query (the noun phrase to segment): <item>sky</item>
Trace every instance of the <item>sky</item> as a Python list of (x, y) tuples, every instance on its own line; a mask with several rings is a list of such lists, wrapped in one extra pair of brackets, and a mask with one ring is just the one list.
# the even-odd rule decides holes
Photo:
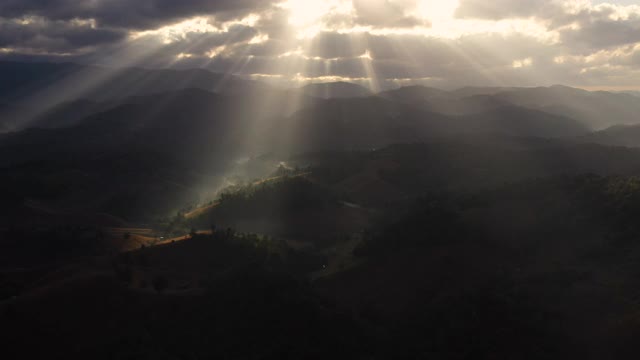
[(612, 0), (608, 2), (579, 0), (185, 0), (0, 0), (0, 60), (29, 61), (59, 61), (119, 67), (132, 66), (155, 68), (200, 68), (283, 84), (301, 84), (309, 82), (352, 81), (368, 86), (373, 90), (417, 84), (447, 88), (466, 86), (533, 86), (559, 84), (595, 89), (640, 89), (640, 0)]

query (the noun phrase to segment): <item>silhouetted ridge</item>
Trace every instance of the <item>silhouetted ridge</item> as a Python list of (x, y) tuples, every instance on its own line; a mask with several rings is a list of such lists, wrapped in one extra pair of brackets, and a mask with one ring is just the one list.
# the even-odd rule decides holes
[(360, 85), (346, 82), (333, 82), (331, 83), (318, 83), (306, 85), (300, 89), (304, 94), (325, 99), (338, 98), (353, 98), (370, 96), (374, 93)]

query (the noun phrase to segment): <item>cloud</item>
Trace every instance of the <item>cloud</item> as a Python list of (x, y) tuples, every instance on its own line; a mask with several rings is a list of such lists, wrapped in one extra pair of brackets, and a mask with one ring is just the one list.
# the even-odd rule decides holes
[(0, 48), (16, 48), (38, 53), (54, 52), (52, 53), (75, 52), (87, 48), (92, 48), (115, 43), (127, 38), (128, 32), (115, 29), (96, 29), (90, 21), (51, 21), (40, 17), (15, 20), (0, 19)]
[(378, 27), (401, 28), (421, 26), (429, 25), (427, 21), (414, 16), (408, 15), (409, 12), (417, 7), (417, 1), (413, 0), (353, 0), (353, 6), (355, 10), (355, 22), (360, 25)]
[(557, 32), (559, 41), (572, 53), (592, 53), (599, 50), (640, 42), (640, 6), (623, 6), (608, 4), (592, 5), (590, 1), (580, 0), (521, 0), (517, 1), (505, 0), (484, 1), (480, 0), (461, 0), (460, 5), (456, 12), (456, 16), (461, 19), (480, 19), (496, 21), (517, 18), (532, 18), (547, 25), (548, 30)]
[(609, 5), (603, 5), (598, 7), (585, 9), (576, 14), (566, 15), (565, 16), (567, 22), (571, 21), (572, 25), (559, 30), (561, 41), (565, 44), (574, 48), (582, 53), (586, 53), (609, 48), (636, 43), (640, 41), (640, 8), (631, 8), (617, 7)]
[(625, 63), (627, 65), (629, 65), (637, 69), (640, 69), (640, 47), (637, 47), (627, 55)]
[(343, 34), (328, 32), (323, 32), (311, 39), (306, 54), (311, 57), (317, 57), (326, 59), (337, 58), (349, 58), (361, 56), (367, 51), (367, 47), (366, 40), (362, 34)]
[(218, 15), (222, 17), (235, 17), (254, 12), (261, 11), (271, 6), (275, 1), (262, 0), (130, 0), (3, 0), (0, 4), (0, 14), (6, 18), (20, 18), (26, 16), (36, 16), (45, 17), (52, 20), (93, 19), (100, 27), (119, 27), (131, 29), (150, 29), (191, 17), (201, 15)]
[(450, 16), (451, 4), (445, 10), (437, 0), (290, 0), (289, 4), (282, 1), (143, 0), (135, 1), (113, 0), (0, 0), (0, 58), (61, 60), (121, 66), (174, 67), (179, 68), (200, 67), (252, 77), (271, 77), (281, 79), (354, 79), (373, 78), (382, 85), (421, 83), (449, 87), (472, 85), (548, 85), (558, 83), (580, 86), (610, 86), (620, 83), (640, 85), (640, 6), (593, 5), (588, 0), (460, 0), (454, 17)]
[(456, 12), (456, 17), (461, 18), (471, 18), (493, 20), (499, 20), (507, 18), (526, 18), (536, 16), (541, 16), (545, 17), (562, 8), (562, 2), (553, 0), (494, 0), (490, 1), (482, 0), (460, 0), (460, 4)]

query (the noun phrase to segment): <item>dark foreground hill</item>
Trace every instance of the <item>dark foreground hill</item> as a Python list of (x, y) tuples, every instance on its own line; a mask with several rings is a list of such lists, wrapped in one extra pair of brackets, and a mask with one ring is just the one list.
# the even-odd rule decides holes
[[(280, 167), (264, 179), (228, 189), (210, 205), (169, 216), (148, 217), (160, 207), (152, 202), (189, 203), (172, 196), (204, 179), (191, 176), (194, 168), (183, 162), (170, 163), (164, 156), (145, 158), (141, 152), (121, 157), (30, 162), (4, 168), (2, 179), (4, 225), (0, 223), (0, 329), (8, 356), (87, 358), (306, 358), (349, 357), (359, 359), (420, 358), (426, 354), (436, 358), (561, 359), (571, 357), (598, 359), (613, 354), (616, 359), (635, 355), (634, 339), (640, 328), (636, 315), (638, 235), (640, 155), (633, 149), (567, 143), (561, 140), (491, 136), (470, 136), (424, 144), (396, 145), (374, 151), (332, 151), (283, 158)], [(113, 216), (62, 212), (62, 205), (128, 215), (128, 219), (149, 218), (149, 240), (137, 250), (118, 253), (109, 228), (134, 226)], [(134, 236), (124, 227), (120, 236)], [(171, 187), (155, 187), (157, 181)]]
[(620, 359), (635, 355), (634, 337), (640, 327), (635, 314), (637, 246), (638, 179), (627, 177), (576, 176), (523, 182), (487, 191), (449, 195), (442, 193), (399, 201), (371, 212), (373, 223), (363, 231), (338, 238), (332, 245), (296, 250), (287, 242), (263, 236), (239, 235), (221, 228), (212, 235), (190, 235), (190, 239), (118, 255), (87, 255), (62, 264), (2, 271), (3, 301), (0, 305), (5, 354), (41, 357), (63, 355), (69, 358), (110, 358), (114, 357), (159, 358), (219, 357), (238, 358), (325, 358), (346, 355), (359, 359), (418, 358), (427, 353), (436, 358), (560, 359), (570, 357), (598, 359), (611, 354)]

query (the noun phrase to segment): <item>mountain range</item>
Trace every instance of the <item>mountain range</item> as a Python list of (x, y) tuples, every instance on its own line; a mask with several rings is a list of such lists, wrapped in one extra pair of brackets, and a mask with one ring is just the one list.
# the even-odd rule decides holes
[[(90, 96), (71, 98), (39, 111), (29, 124), (20, 126), (14, 117), (1, 117), (4, 134), (0, 134), (0, 169), (6, 169), (9, 189), (16, 186), (58, 193), (61, 189), (51, 189), (48, 175), (42, 179), (48, 186), (13, 182), (45, 173), (61, 182), (72, 179), (82, 185), (63, 204), (113, 213), (126, 217), (150, 212), (149, 207), (166, 214), (181, 199), (193, 199), (217, 184), (240, 162), (265, 156), (280, 159), (303, 153), (366, 151), (385, 148), (394, 144), (467, 142), (482, 148), (493, 148), (505, 143), (516, 152), (552, 147), (574, 162), (591, 157), (597, 160), (599, 170), (616, 155), (608, 146), (640, 147), (640, 126), (631, 117), (638, 104), (631, 95), (588, 91), (560, 86), (545, 88), (464, 88), (453, 91), (417, 86), (406, 87), (373, 94), (356, 84), (334, 83), (307, 86), (299, 89), (276, 89), (255, 81), (226, 77), (224, 86), (216, 88), (213, 84), (224, 76), (200, 70), (190, 71), (128, 69), (120, 72), (148, 81), (131, 88), (116, 90), (124, 86), (112, 80), (94, 89)], [(0, 110), (13, 115), (32, 111), (29, 101), (43, 96), (28, 90), (48, 81), (57, 81), (78, 69), (77, 65), (0, 63), (0, 71), (13, 71), (9, 82), (18, 89), (12, 93), (4, 83)], [(558, 165), (546, 154), (539, 159), (533, 155), (522, 160), (546, 164), (548, 168), (570, 168), (573, 163)], [(127, 196), (137, 198), (141, 210), (123, 208)], [(102, 181), (115, 175), (127, 177), (127, 185)], [(81, 68), (82, 73), (107, 71), (101, 68)], [(90, 205), (83, 200), (83, 191), (94, 199)], [(612, 116), (599, 118), (593, 114), (611, 111)], [(580, 144), (599, 144), (607, 147), (590, 148)], [(194, 74), (178, 83), (174, 77)], [(491, 154), (488, 158), (500, 159), (503, 155)], [(622, 163), (618, 168), (627, 170), (631, 167)], [(444, 159), (456, 158), (448, 153)], [(88, 176), (77, 177), (78, 171)]]
[[(0, 86), (0, 131), (14, 131), (32, 127), (45, 128), (73, 127), (94, 115), (128, 104), (144, 103), (150, 106), (153, 96), (161, 100), (164, 94), (196, 89), (236, 99), (239, 112), (261, 123), (287, 117), (290, 124), (297, 117), (314, 112), (313, 117), (326, 116), (334, 118), (341, 115), (330, 111), (351, 102), (362, 112), (350, 114), (359, 117), (373, 115), (372, 120), (380, 117), (395, 118), (407, 116), (406, 122), (401, 118), (394, 126), (406, 128), (411, 121), (415, 127), (421, 122), (408, 119), (412, 116), (423, 117), (425, 123), (437, 122), (436, 115), (453, 117), (449, 131), (456, 127), (463, 127), (455, 131), (472, 132), (483, 126), (489, 117), (495, 118), (495, 124), (500, 123), (500, 116), (507, 114), (520, 122), (527, 122), (538, 116), (543, 124), (558, 121), (558, 128), (570, 129), (566, 125), (572, 121), (573, 131), (557, 133), (553, 136), (580, 135), (577, 126), (594, 131), (600, 131), (612, 126), (639, 124), (636, 114), (640, 113), (640, 103), (631, 93), (593, 92), (562, 86), (530, 88), (470, 87), (449, 91), (421, 86), (410, 86), (375, 94), (362, 86), (343, 82), (312, 84), (299, 88), (279, 90), (264, 83), (202, 70), (163, 70), (132, 68), (126, 69), (113, 69), (70, 64), (28, 63), (0, 62), (0, 76), (4, 80)], [(383, 112), (367, 115), (364, 101), (370, 101), (372, 107)], [(522, 125), (503, 122), (505, 132), (512, 132)], [(523, 135), (546, 136), (550, 133), (529, 127), (532, 133)], [(434, 124), (422, 124), (416, 132), (423, 135)], [(464, 120), (468, 116), (485, 120), (474, 124)], [(442, 126), (436, 126), (431, 135), (436, 136), (442, 132)], [(327, 100), (341, 100), (328, 103), (329, 109), (322, 109)], [(245, 110), (242, 102), (249, 103), (251, 111)], [(378, 98), (388, 100), (385, 105)], [(486, 131), (496, 131), (489, 126)]]

